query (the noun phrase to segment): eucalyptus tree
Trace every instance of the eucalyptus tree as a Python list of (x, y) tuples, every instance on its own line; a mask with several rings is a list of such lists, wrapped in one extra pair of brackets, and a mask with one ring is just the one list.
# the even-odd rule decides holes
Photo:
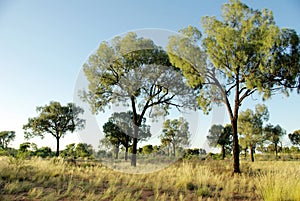
[(122, 104), (130, 107), (133, 114), (132, 121), (134, 126), (133, 133), (129, 135), (133, 137), (131, 165), (136, 166), (137, 143), (140, 137), (138, 128), (142, 125), (143, 119), (147, 114), (154, 118), (160, 115), (165, 115), (170, 107), (182, 108), (194, 105), (195, 92), (186, 86), (185, 81), (181, 73), (173, 67), (169, 61), (167, 53), (160, 47), (155, 44), (152, 40), (139, 37), (134, 33), (131, 32), (123, 37), (116, 37), (110, 42), (102, 42), (96, 52), (91, 55), (83, 66), (83, 70), (89, 83), (88, 90), (83, 91), (82, 96), (83, 100), (89, 103), (94, 113), (102, 112), (108, 109), (111, 104)]
[[(132, 141), (132, 137), (131, 133), (133, 133), (134, 127), (133, 122), (132, 124), (133, 113), (130, 111), (127, 112), (113, 113), (109, 119), (103, 126), (103, 130), (105, 134), (105, 138), (107, 138), (111, 144), (115, 146), (116, 150), (116, 159), (118, 159), (119, 148), (121, 144), (125, 149), (125, 160), (129, 159), (128, 158), (128, 152), (129, 148), (131, 145)], [(151, 137), (150, 126), (146, 124), (146, 118), (143, 118), (141, 125), (138, 129), (139, 129), (139, 137), (138, 141), (146, 140), (147, 138)]]
[(206, 16), (202, 18), (202, 22), (204, 33), (203, 39), (200, 31), (195, 27), (189, 26), (185, 29), (181, 30), (182, 36), (177, 36), (171, 37), (167, 49), (169, 54), (171, 63), (182, 70), (188, 84), (198, 92), (198, 104), (206, 114), (210, 111), (213, 103), (222, 104), (226, 106), (232, 127), (233, 135), (233, 152), (234, 158), (233, 169), (236, 174), (240, 172), (238, 135), (237, 128), (238, 116), (240, 107), (244, 100), (256, 92), (262, 95), (263, 99), (267, 99), (276, 92), (282, 92), (288, 95), (294, 87), (299, 92), (300, 87), (299, 42), (299, 38), (295, 30), (285, 28), (283, 29), (276, 26), (272, 12), (266, 9), (260, 10), (256, 10), (249, 7), (238, 0), (230, 0), (229, 3), (224, 4), (222, 8), (222, 21), (213, 16), (213, 17)]
[(66, 135), (66, 133), (70, 132), (72, 133), (76, 130), (84, 128), (85, 124), (85, 120), (82, 119), (78, 116), (84, 112), (82, 108), (76, 106), (72, 103), (69, 103), (65, 106), (63, 106), (58, 102), (51, 101), (49, 105), (42, 106), (36, 108), (38, 115), (37, 117), (28, 118), (28, 123), (23, 126), (25, 136), (26, 140), (37, 136), (43, 138), (47, 134), (51, 135), (56, 138), (56, 156), (59, 156), (59, 145), (60, 139)]
[(190, 135), (188, 122), (182, 117), (179, 117), (181, 118), (171, 120), (167, 119), (163, 124), (163, 132), (160, 137), (161, 139), (162, 144), (167, 144), (165, 143), (172, 145), (172, 155), (175, 156), (176, 154), (176, 148), (180, 147), (181, 146), (188, 146), (189, 144), (189, 139)]
[(273, 126), (275, 125), (269, 124), (264, 128), (264, 130), (266, 137), (266, 138), (274, 147), (275, 156), (277, 157), (278, 155), (278, 144), (280, 143), (280, 139), (286, 134), (286, 131), (279, 125)]
[(7, 148), (9, 143), (15, 139), (16, 135), (15, 136), (15, 131), (1, 131), (0, 134), (0, 148), (5, 149)]
[(207, 137), (208, 142), (210, 146), (215, 147), (220, 146), (221, 148), (222, 159), (224, 159), (226, 155), (226, 150), (231, 150), (232, 142), (232, 129), (231, 125), (227, 124), (224, 128), (222, 125), (218, 125), (214, 124), (215, 125), (212, 125), (209, 131), (209, 133)]
[(255, 110), (255, 112), (249, 109), (245, 111), (240, 112), (238, 122), (238, 131), (241, 135), (241, 136), (240, 140), (244, 143), (242, 143), (244, 148), (247, 147), (249, 148), (250, 152), (251, 161), (254, 162), (254, 154), (256, 146), (260, 143), (262, 144), (265, 139), (265, 137), (263, 133), (263, 123), (269, 119), (269, 113), (267, 107), (264, 105), (256, 105)]
[(297, 145), (300, 146), (300, 130), (296, 130), (292, 133), (288, 134), (288, 136), (293, 145)]

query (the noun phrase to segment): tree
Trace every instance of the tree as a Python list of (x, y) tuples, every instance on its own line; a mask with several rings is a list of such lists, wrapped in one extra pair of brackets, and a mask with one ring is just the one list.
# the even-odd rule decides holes
[[(131, 145), (132, 139), (132, 135), (134, 128), (134, 126), (132, 122), (133, 117), (133, 113), (130, 111), (127, 112), (113, 113), (111, 117), (109, 118), (108, 122), (103, 125), (103, 130), (105, 134), (105, 138), (107, 138), (116, 149), (116, 159), (118, 159), (119, 147), (121, 145), (123, 145), (125, 149), (125, 160), (129, 159), (128, 158), (128, 150)], [(143, 120), (139, 128), (138, 129), (139, 137), (138, 141), (141, 141), (151, 137), (150, 128), (150, 126), (146, 125), (146, 118), (143, 118)]]
[(188, 146), (189, 144), (189, 138), (190, 136), (188, 122), (182, 117), (178, 118), (180, 119), (172, 119), (174, 120), (167, 119), (163, 124), (163, 132), (161, 136), (160, 136), (162, 144), (171, 144), (172, 146), (173, 151), (172, 155), (175, 156), (176, 154), (176, 148), (178, 148), (180, 146)]
[(149, 144), (150, 145), (146, 145), (142, 147), (142, 153), (147, 155), (148, 154), (154, 153), (153, 152), (154, 150), (153, 145)]
[(288, 134), (288, 136), (290, 140), (293, 145), (297, 145), (300, 146), (300, 130), (297, 130), (292, 133)]
[(210, 146), (215, 147), (220, 146), (221, 148), (222, 159), (224, 159), (226, 155), (226, 150), (230, 150), (230, 148), (232, 144), (232, 130), (230, 125), (226, 125), (224, 128), (222, 125), (212, 125), (212, 126), (209, 131), (209, 135), (207, 136), (208, 142)]
[(38, 149), (34, 152), (35, 157), (36, 156), (38, 156), (44, 158), (51, 156), (52, 156), (52, 151), (50, 147), (42, 147)]
[(36, 111), (39, 113), (37, 117), (31, 118), (28, 119), (28, 123), (23, 126), (23, 128), (25, 131), (25, 138), (28, 139), (38, 136), (42, 138), (47, 134), (51, 134), (52, 136), (56, 138), (56, 156), (59, 156), (59, 142), (61, 137), (64, 137), (67, 132), (73, 132), (78, 129), (82, 129), (85, 124), (85, 120), (79, 118), (79, 115), (85, 112), (81, 108), (76, 106), (72, 103), (68, 103), (66, 106), (62, 106), (59, 102), (50, 102), (50, 104), (41, 107), (37, 107)]
[(271, 124), (269, 124), (264, 128), (265, 136), (266, 134), (266, 139), (271, 142), (271, 143), (274, 147), (274, 149), (276, 157), (278, 156), (278, 145), (282, 136), (286, 134), (286, 131), (278, 125), (275, 126)]
[(132, 122), (134, 126), (133, 136), (131, 165), (136, 166), (137, 143), (139, 138), (138, 128), (140, 127), (147, 112), (150, 116), (154, 118), (159, 115), (165, 115), (169, 108), (173, 106), (178, 108), (185, 107), (194, 106), (194, 92), (185, 85), (185, 81), (180, 72), (171, 65), (167, 53), (155, 44), (152, 40), (143, 38), (138, 38), (135, 33), (130, 32), (123, 37), (115, 37), (111, 43), (106, 42), (102, 42), (96, 52), (89, 57), (88, 61), (84, 64), (83, 69), (89, 83), (89, 89), (82, 93), (82, 99), (89, 103), (94, 114), (104, 110), (111, 104), (124, 104), (130, 107), (133, 114)]
[(77, 157), (87, 157), (91, 156), (93, 152), (93, 148), (92, 145), (89, 145), (85, 143), (78, 143), (75, 149), (76, 158)]
[(240, 112), (238, 122), (238, 132), (243, 136), (239, 139), (242, 141), (242, 146), (244, 149), (249, 148), (250, 152), (251, 161), (254, 162), (254, 154), (257, 144), (261, 143), (264, 141), (263, 128), (263, 122), (268, 120), (269, 118), (269, 113), (267, 107), (264, 105), (256, 105), (255, 110), (255, 112), (249, 109), (245, 110), (247, 111)]
[(235, 174), (240, 172), (238, 135), (237, 128), (239, 109), (244, 100), (256, 92), (262, 94), (263, 99), (267, 99), (276, 92), (281, 92), (288, 94), (295, 87), (299, 93), (300, 86), (299, 53), (299, 38), (296, 32), (291, 29), (281, 29), (275, 24), (272, 12), (266, 9), (261, 11), (252, 9), (238, 0), (230, 0), (229, 3), (224, 4), (222, 8), (222, 14), (223, 20), (219, 20), (215, 17), (202, 17), (202, 23), (205, 37), (201, 40), (202, 35), (197, 28), (189, 26), (188, 28), (181, 30), (182, 36), (177, 36), (171, 37), (168, 46), (168, 51), (171, 63), (181, 69), (189, 85), (198, 91), (198, 103), (205, 113), (209, 112), (213, 103), (226, 105), (232, 127), (233, 135), (233, 153), (234, 157), (233, 170)]
[(1, 131), (0, 134), (0, 148), (5, 149), (7, 148), (9, 143), (14, 140), (16, 135), (15, 136), (15, 131)]

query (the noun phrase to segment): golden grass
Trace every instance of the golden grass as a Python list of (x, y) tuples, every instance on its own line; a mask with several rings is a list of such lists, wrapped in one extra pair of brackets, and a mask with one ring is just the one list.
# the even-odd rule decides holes
[(238, 200), (300, 200), (300, 161), (268, 161), (264, 162), (260, 161), (252, 163), (242, 161), (241, 166), (243, 173), (239, 175), (234, 175), (231, 170), (232, 166), (231, 161), (180, 161), (167, 168), (152, 173), (144, 174), (129, 174), (114, 171), (97, 163), (92, 163), (88, 162), (73, 164), (69, 164), (60, 159), (53, 159), (45, 160), (37, 158), (29, 160), (24, 160), (0, 157), (0, 200), (105, 200), (126, 200), (130, 201), (139, 200)]

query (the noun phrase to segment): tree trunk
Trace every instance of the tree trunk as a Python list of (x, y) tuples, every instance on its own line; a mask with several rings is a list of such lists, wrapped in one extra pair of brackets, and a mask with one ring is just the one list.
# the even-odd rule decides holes
[(132, 150), (131, 166), (136, 167), (137, 153), (137, 144), (138, 130), (138, 126), (134, 124), (134, 132)]
[(59, 142), (60, 138), (58, 137), (56, 137), (56, 143), (57, 141), (56, 148), (56, 157), (60, 156), (59, 155)]
[(233, 148), (234, 164), (233, 162), (234, 173), (240, 173), (239, 155), (239, 145), (238, 141), (237, 124), (237, 118), (234, 118), (231, 122), (232, 126), (233, 134), (232, 132), (233, 136)]
[(254, 150), (253, 146), (250, 146), (250, 150), (251, 162), (254, 162)]
[(244, 158), (248, 157), (247, 156), (247, 146), (244, 150)]
[(277, 144), (278, 143), (275, 143), (274, 145), (275, 151), (275, 155), (277, 160), (278, 155)]
[(119, 157), (118, 158), (119, 154), (119, 145), (116, 145), (115, 150), (115, 159), (118, 159)]
[(222, 160), (226, 159), (225, 158), (225, 146), (223, 144), (222, 146), (221, 152), (222, 156)]
[(176, 147), (175, 143), (172, 143), (173, 147), (173, 155), (175, 158), (176, 152)]
[(125, 161), (129, 160), (128, 159), (128, 147), (129, 149), (128, 143), (125, 148)]

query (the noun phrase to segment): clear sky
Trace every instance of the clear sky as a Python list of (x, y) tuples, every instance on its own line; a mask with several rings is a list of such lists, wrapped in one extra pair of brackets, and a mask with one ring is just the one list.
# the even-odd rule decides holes
[[(12, 145), (17, 148), (20, 142), (24, 143), (22, 125), (26, 123), (28, 117), (36, 116), (35, 107), (47, 104), (52, 100), (59, 101), (63, 103), (72, 102), (75, 84), (82, 65), (90, 54), (102, 41), (110, 39), (116, 35), (137, 29), (148, 28), (158, 28), (176, 31), (189, 25), (193, 25), (201, 28), (200, 22), (203, 15), (219, 16), (221, 12), (221, 5), (227, 1), (221, 0), (207, 1), (201, 0), (177, 1), (163, 1), (159, 0), (143, 1), (131, 0), (127, 1), (75, 0), (66, 0), (62, 1), (56, 0), (47, 1), (31, 0), (22, 1), (0, 0), (0, 130), (16, 130), (17, 138)], [(270, 114), (270, 123), (279, 124), (286, 129), (288, 133), (300, 128), (299, 118), (300, 110), (300, 95), (293, 94), (287, 99), (282, 95), (278, 95), (265, 102), (269, 108)], [(251, 7), (257, 9), (266, 8), (272, 10), (278, 26), (293, 28), (300, 34), (300, 1), (296, 0), (283, 1), (277, 0), (256, 0), (254, 1), (243, 1)], [(193, 140), (193, 146), (202, 147), (205, 142), (205, 136), (214, 119), (222, 119), (216, 115), (204, 116), (199, 113), (199, 122), (198, 131)], [(253, 109), (256, 104), (261, 102), (259, 96), (247, 100), (243, 107)], [(40, 147), (46, 145), (55, 148), (55, 140), (50, 138), (43, 141), (37, 141)], [(73, 137), (68, 137), (61, 141), (63, 145), (72, 143)]]

